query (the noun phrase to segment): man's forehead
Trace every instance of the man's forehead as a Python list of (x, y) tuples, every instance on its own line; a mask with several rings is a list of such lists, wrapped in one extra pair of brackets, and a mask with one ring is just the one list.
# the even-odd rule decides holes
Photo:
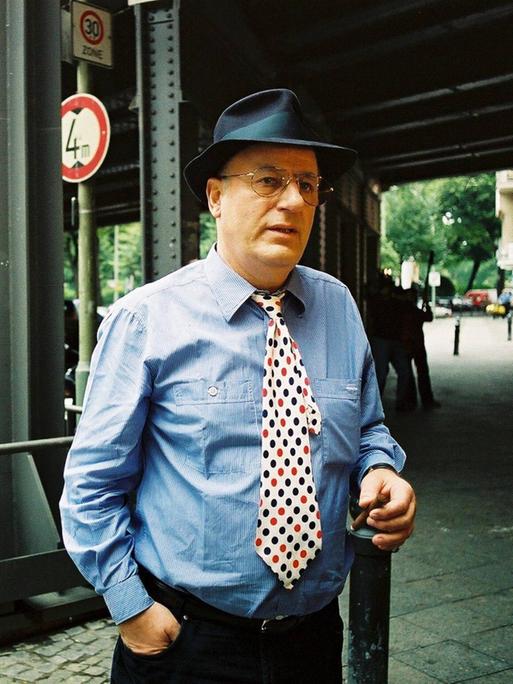
[(232, 170), (235, 165), (248, 164), (254, 168), (259, 167), (273, 166), (281, 168), (287, 168), (290, 166), (299, 167), (298, 170), (317, 172), (317, 162), (315, 153), (312, 148), (307, 147), (264, 143), (258, 143), (244, 148), (237, 153), (226, 163), (225, 168), (229, 166)]

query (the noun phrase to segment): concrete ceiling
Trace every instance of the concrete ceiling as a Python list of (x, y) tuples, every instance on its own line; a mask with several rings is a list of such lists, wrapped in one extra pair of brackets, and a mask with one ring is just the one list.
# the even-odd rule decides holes
[[(272, 0), (217, 0), (215, 13), (208, 11), (205, 2), (182, 3), (186, 40), (189, 14), (209, 32), (204, 37), (204, 54), (214, 50), (226, 60), (215, 59), (211, 69), (234, 75), (236, 83), (245, 83), (250, 73), (255, 83), (266, 86), (288, 86), (300, 93), (318, 122), (325, 122), (338, 142), (356, 147), (365, 169), (387, 184), (501, 168), (512, 165), (513, 141), (513, 60), (511, 50), (513, 3), (509, 0), (377, 0), (302, 0), (276, 2)], [(232, 91), (224, 99), (209, 91), (209, 101), (223, 105), (231, 100)], [(220, 77), (211, 72), (209, 83), (218, 83)]]

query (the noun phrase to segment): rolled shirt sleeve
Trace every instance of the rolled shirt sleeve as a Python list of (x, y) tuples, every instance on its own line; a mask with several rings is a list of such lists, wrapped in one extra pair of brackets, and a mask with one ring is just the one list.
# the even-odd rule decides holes
[(352, 474), (352, 482), (359, 486), (364, 475), (369, 468), (379, 463), (386, 463), (392, 465), (399, 473), (403, 468), (406, 460), (406, 456), (403, 450), (391, 435), (388, 429), (383, 423), (384, 415), (372, 357), (370, 347), (367, 346), (362, 383), (361, 406), (361, 424), (359, 457)]
[(64, 544), (74, 562), (85, 577), (104, 598), (115, 622), (120, 623), (146, 609), (153, 604), (137, 574), (137, 566), (133, 558), (133, 543), (129, 494), (136, 489), (142, 474), (141, 440), (147, 414), (152, 383), (151, 374), (145, 359), (146, 329), (134, 313), (123, 308), (117, 308), (109, 314), (100, 327), (98, 342), (93, 355), (82, 417), (65, 466), (63, 492), (60, 503)]

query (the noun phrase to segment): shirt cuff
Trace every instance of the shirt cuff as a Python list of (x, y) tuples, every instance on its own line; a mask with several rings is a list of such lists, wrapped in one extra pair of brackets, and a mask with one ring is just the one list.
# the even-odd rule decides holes
[(154, 601), (149, 595), (144, 586), (138, 574), (136, 574), (130, 577), (126, 580), (111, 587), (104, 592), (103, 597), (114, 622), (119, 624), (142, 612), (153, 605)]
[(369, 455), (359, 464), (360, 466), (357, 478), (358, 486), (361, 486), (361, 482), (364, 476), (370, 467), (380, 464), (390, 464), (399, 473), (403, 469), (405, 461), (405, 455), (403, 451), (400, 447), (394, 445), (394, 459), (382, 452), (377, 451)]

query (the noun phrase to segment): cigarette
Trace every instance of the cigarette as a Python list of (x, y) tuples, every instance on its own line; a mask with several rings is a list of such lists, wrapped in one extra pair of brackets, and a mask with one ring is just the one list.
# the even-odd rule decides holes
[(351, 525), (351, 530), (356, 531), (365, 525), (367, 517), (371, 511), (382, 506), (383, 502), (380, 497), (378, 497), (372, 501), (367, 508), (362, 511), (354, 520)]

